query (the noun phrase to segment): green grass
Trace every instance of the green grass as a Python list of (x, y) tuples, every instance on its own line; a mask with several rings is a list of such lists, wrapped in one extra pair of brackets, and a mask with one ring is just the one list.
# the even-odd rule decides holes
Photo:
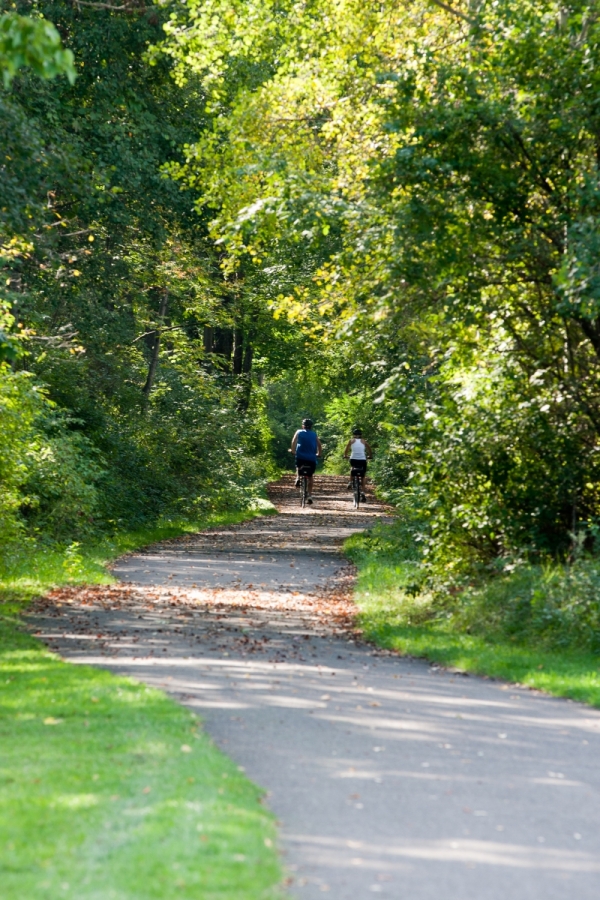
[(345, 551), (358, 568), (355, 599), (360, 610), (358, 625), (366, 639), (384, 648), (395, 650), (404, 655), (426, 658), (448, 667), (529, 686), (557, 696), (566, 697), (600, 707), (600, 659), (597, 654), (571, 649), (545, 649), (532, 641), (520, 640), (518, 635), (505, 639), (492, 629), (488, 633), (467, 634), (452, 617), (431, 618), (432, 597), (415, 589), (418, 571), (418, 558), (408, 547), (400, 547), (394, 552), (393, 542), (385, 538), (385, 526), (380, 526), (371, 534), (355, 535), (346, 542)]
[(30, 599), (52, 585), (83, 581), (100, 583), (112, 580), (103, 563), (122, 552), (187, 531), (242, 520), (243, 514), (227, 514), (196, 523), (171, 523), (148, 531), (119, 536), (110, 543), (71, 551), (71, 561), (56, 550), (41, 558), (30, 552), (29, 570), (25, 553), (3, 576), (0, 586), (0, 841), (0, 879), (2, 900), (140, 900), (184, 898), (199, 900), (256, 900), (278, 896), (282, 873), (276, 849), (275, 820), (261, 805), (261, 792), (208, 739), (197, 718), (158, 691), (94, 668), (66, 664), (19, 628), (19, 615)]

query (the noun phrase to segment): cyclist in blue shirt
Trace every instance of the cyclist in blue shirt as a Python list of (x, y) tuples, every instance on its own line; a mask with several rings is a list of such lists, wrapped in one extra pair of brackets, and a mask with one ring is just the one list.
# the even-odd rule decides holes
[(290, 452), (295, 453), (295, 459), (297, 476), (295, 484), (297, 488), (300, 484), (299, 470), (300, 466), (310, 469), (310, 475), (308, 479), (308, 490), (309, 496), (307, 502), (312, 505), (313, 478), (318, 457), (322, 455), (322, 446), (320, 441), (313, 429), (313, 421), (307, 418), (302, 421), (302, 429), (296, 431), (292, 440), (291, 448)]

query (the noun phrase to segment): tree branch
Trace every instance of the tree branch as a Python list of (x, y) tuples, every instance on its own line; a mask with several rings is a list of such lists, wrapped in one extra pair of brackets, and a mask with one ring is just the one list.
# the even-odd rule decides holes
[(486, 31), (490, 31), (489, 27), (482, 24), (476, 20), (446, 3), (441, 0), (429, 0), (433, 3), (450, 14), (463, 20), (471, 25)]
[(147, 6), (142, 6), (138, 4), (137, 0), (131, 0), (121, 5), (115, 5), (105, 2), (90, 2), (90, 0), (70, 0), (75, 6), (106, 10), (118, 12), (137, 12), (141, 13), (156, 9), (155, 5)]
[(180, 325), (169, 326), (171, 327), (161, 328), (154, 328), (140, 335), (134, 339), (131, 343), (132, 345), (138, 341), (152, 335), (156, 335), (158, 331), (161, 335), (177, 330), (184, 330), (184, 327)]

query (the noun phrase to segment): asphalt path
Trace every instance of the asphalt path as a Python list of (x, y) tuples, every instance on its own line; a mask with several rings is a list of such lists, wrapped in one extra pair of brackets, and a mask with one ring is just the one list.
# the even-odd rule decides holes
[(385, 654), (361, 642), (351, 631), (351, 570), (339, 553), (343, 539), (386, 515), (373, 496), (359, 513), (352, 511), (345, 478), (319, 478), (314, 507), (300, 511), (290, 477), (273, 486), (272, 494), (281, 514), (157, 545), (121, 559), (113, 570), (122, 582), (117, 586), (58, 592), (32, 617), (33, 629), (67, 660), (101, 666), (157, 686), (200, 714), (216, 743), (267, 790), (268, 802), (281, 823), (281, 845), (289, 876), (287, 896), (309, 900), (327, 895), (335, 900), (358, 900), (376, 895), (403, 900), (597, 900), (600, 896), (600, 713), (590, 708), (491, 680), (465, 676), (416, 660)]

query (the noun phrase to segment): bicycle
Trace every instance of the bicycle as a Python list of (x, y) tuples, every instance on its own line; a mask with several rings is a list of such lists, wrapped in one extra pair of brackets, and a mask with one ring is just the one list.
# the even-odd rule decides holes
[(351, 470), (351, 481), (354, 500), (354, 509), (358, 509), (362, 498), (362, 492), (361, 479), (363, 474), (362, 470), (352, 467)]
[(308, 486), (309, 482), (309, 478), (312, 473), (310, 467), (300, 465), (298, 469), (298, 475), (301, 480), (300, 488), (301, 492), (301, 507), (304, 508), (309, 501), (309, 490)]

